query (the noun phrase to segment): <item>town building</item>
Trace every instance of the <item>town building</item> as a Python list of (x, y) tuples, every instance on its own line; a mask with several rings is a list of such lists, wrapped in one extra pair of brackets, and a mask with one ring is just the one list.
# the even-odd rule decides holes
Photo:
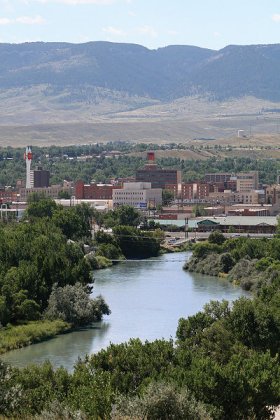
[(18, 195), (17, 191), (16, 191), (11, 188), (7, 188), (3, 187), (1, 188), (0, 189), (0, 204), (14, 202), (12, 201), (17, 201), (18, 197), (19, 199)]
[(196, 182), (194, 183), (182, 183), (181, 192), (181, 196), (182, 200), (205, 200), (209, 195), (210, 188), (209, 184), (205, 183)]
[(54, 199), (59, 197), (60, 193), (64, 192), (69, 194), (69, 196), (73, 196), (73, 190), (72, 188), (64, 187), (60, 185), (53, 185), (47, 188), (20, 188), (19, 190), (20, 200), (23, 201), (27, 201), (29, 196), (33, 194), (36, 194), (45, 196), (46, 198), (50, 198)]
[(204, 178), (205, 182), (210, 184), (223, 183), (223, 184), (230, 180), (233, 175), (230, 173), (207, 173)]
[(96, 183), (84, 184), (84, 182), (80, 180), (76, 182), (75, 187), (75, 195), (76, 199), (90, 199), (94, 200), (96, 199), (100, 200), (104, 199), (105, 200), (111, 200), (112, 198), (112, 193), (114, 188), (118, 188), (120, 187), (116, 187), (111, 184), (100, 184)]
[(158, 166), (155, 162), (155, 156), (154, 152), (147, 152), (147, 163), (144, 168), (136, 170), (136, 182), (145, 182), (151, 183), (152, 188), (158, 188), (165, 189), (167, 185), (177, 185), (178, 194), (180, 195), (182, 178), (181, 171), (174, 169), (163, 169)]
[(33, 187), (36, 188), (48, 188), (49, 186), (50, 176), (50, 172), (47, 170), (43, 170), (41, 166), (37, 166), (35, 170), (33, 172)]
[(211, 184), (210, 192), (221, 192), (224, 190), (230, 190), (240, 192), (246, 192), (252, 190), (257, 190), (259, 187), (259, 180), (258, 171), (251, 171), (247, 172), (240, 172), (235, 174), (227, 173), (213, 173), (205, 174), (205, 183)]
[(277, 218), (272, 216), (263, 217), (255, 216), (228, 216), (226, 217), (216, 217), (196, 219), (195, 224), (195, 229), (200, 232), (207, 232), (217, 230), (224, 232), (229, 232), (227, 231), (233, 230), (237, 233), (243, 233), (274, 234), (277, 228), (278, 222)]
[(236, 203), (253, 204), (260, 204), (265, 202), (265, 194), (264, 190), (252, 190), (241, 192), (233, 192), (230, 190), (225, 190), (222, 192), (217, 192), (209, 193), (209, 201), (214, 204), (232, 204)]
[(258, 171), (251, 171), (246, 173), (244, 172), (238, 173), (236, 176), (236, 188), (237, 192), (241, 192), (241, 193), (253, 190), (257, 190), (259, 187), (259, 180)]
[(266, 186), (265, 191), (266, 203), (269, 204), (280, 204), (280, 185), (276, 184), (272, 185)]
[(129, 205), (139, 209), (144, 209), (155, 208), (157, 206), (162, 204), (162, 188), (152, 188), (151, 183), (149, 182), (135, 182), (133, 183), (124, 183), (123, 188), (119, 189), (113, 189), (113, 208), (122, 205)]

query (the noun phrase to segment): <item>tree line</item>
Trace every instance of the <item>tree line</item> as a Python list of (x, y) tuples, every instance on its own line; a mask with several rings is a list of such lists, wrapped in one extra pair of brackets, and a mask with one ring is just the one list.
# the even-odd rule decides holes
[[(34, 163), (42, 164), (45, 169), (51, 171), (51, 184), (57, 184), (62, 183), (64, 179), (75, 182), (80, 179), (87, 183), (93, 180), (97, 182), (108, 182), (113, 178), (134, 176), (137, 170), (145, 165), (145, 158), (132, 155), (131, 151), (135, 152), (151, 149), (155, 150), (160, 147), (156, 145), (133, 145), (129, 143), (118, 142), (94, 145), (76, 146), (41, 148), (33, 147)], [(205, 173), (222, 172), (236, 173), (242, 171), (258, 170), (260, 182), (270, 184), (276, 182), (276, 175), (280, 168), (279, 159), (257, 159), (242, 157), (227, 157), (223, 159), (215, 156), (205, 160), (186, 160), (168, 157), (169, 158), (158, 158), (157, 163), (163, 167), (182, 170), (183, 180), (185, 182), (204, 179)], [(24, 150), (8, 148), (0, 150), (0, 186), (10, 185), (15, 186), (18, 178), (25, 179), (25, 163), (23, 159)], [(104, 152), (117, 149), (123, 153), (116, 158), (106, 158)], [(86, 161), (80, 161), (76, 158), (82, 155), (93, 155), (93, 158)], [(179, 146), (170, 144), (170, 148)]]
[[(88, 300), (88, 304), (92, 310), (92, 320), (99, 319), (102, 315), (102, 309), (98, 315), (94, 315), (94, 312), (98, 312), (97, 307), (102, 307), (99, 301), (91, 304), (90, 297), (91, 289), (86, 286), (92, 283), (92, 267), (89, 259), (85, 258), (84, 243), (91, 240), (90, 222), (91, 218), (91, 211), (89, 207), (81, 205), (65, 210), (50, 199), (37, 199), (30, 203), (24, 220), (19, 223), (14, 222), (0, 225), (0, 262), (0, 324), (5, 327), (8, 323), (15, 324), (25, 321), (32, 321), (50, 317), (51, 312), (53, 319), (54, 296), (66, 297), (73, 296), (72, 302), (77, 301), (82, 298)], [(57, 318), (61, 318), (66, 321), (72, 323), (66, 312), (57, 311)], [(84, 314), (81, 314), (81, 325), (83, 321)], [(110, 310), (106, 308), (105, 313)]]
[(186, 270), (193, 271), (216, 276), (220, 275), (227, 278), (229, 281), (239, 285), (246, 290), (257, 290), (265, 284), (270, 282), (272, 278), (278, 275), (280, 268), (280, 238), (279, 233), (270, 239), (266, 238), (256, 239), (245, 237), (226, 239), (219, 231), (214, 231), (209, 236), (208, 241), (195, 244), (192, 249), (193, 253), (191, 258), (185, 265)]

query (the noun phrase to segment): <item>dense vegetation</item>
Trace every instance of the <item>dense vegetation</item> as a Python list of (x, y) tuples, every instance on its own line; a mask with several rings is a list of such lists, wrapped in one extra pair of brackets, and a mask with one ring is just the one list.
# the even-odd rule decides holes
[(103, 215), (99, 215), (98, 225), (113, 228), (112, 234), (105, 233), (101, 230), (97, 231), (95, 235), (95, 242), (97, 246), (96, 256), (100, 255), (110, 259), (135, 258), (145, 258), (158, 255), (160, 251), (160, 245), (164, 238), (163, 232), (159, 230), (148, 231), (148, 224), (147, 226), (147, 230), (139, 230), (137, 227), (143, 219), (140, 213), (135, 209), (133, 207), (124, 205)]
[(61, 368), (55, 371), (48, 362), (41, 366), (28, 367), (22, 370), (0, 364), (0, 411), (9, 417), (15, 414), (21, 418), (39, 415), (39, 419), (56, 418), (102, 419), (139, 418), (155, 420), (162, 419), (226, 419), (230, 420), (257, 419), (272, 419), (273, 411), (280, 403), (280, 362), (278, 353), (280, 345), (280, 316), (279, 312), (280, 280), (279, 274), (271, 280), (270, 284), (262, 285), (254, 299), (240, 298), (231, 305), (226, 301), (212, 301), (201, 311), (186, 319), (180, 319), (177, 332), (177, 342), (161, 340), (143, 343), (137, 339), (118, 345), (111, 344), (107, 349), (76, 363), (73, 374)]
[[(101, 297), (90, 299), (91, 289), (88, 284), (92, 283), (92, 266), (89, 259), (85, 258), (84, 243), (91, 240), (90, 224), (92, 215), (91, 209), (84, 205), (66, 210), (49, 199), (40, 199), (33, 196), (34, 200), (30, 203), (26, 213), (26, 219), (20, 223), (1, 224), (0, 229), (1, 240), (0, 245), (0, 326), (7, 328), (1, 331), (3, 342), (8, 339), (6, 349), (13, 347), (10, 343), (12, 335), (22, 335), (22, 339), (14, 342), (19, 346), (28, 344), (40, 338), (54, 335), (58, 330), (57, 326), (60, 325), (60, 331), (68, 327), (88, 324), (93, 321), (100, 320), (103, 314), (109, 313), (109, 309)], [(22, 328), (10, 327), (14, 325), (36, 321), (49, 318), (55, 323), (34, 323)], [(59, 324), (54, 322), (58, 319), (65, 321)], [(43, 326), (47, 327), (47, 331), (42, 331)]]
[[(128, 418), (156, 420), (161, 419), (235, 420), (252, 419), (272, 419), (274, 409), (280, 404), (280, 362), (279, 358), (280, 338), (280, 314), (279, 310), (280, 288), (280, 238), (255, 240), (244, 238), (226, 240), (220, 232), (213, 232), (208, 242), (195, 245), (193, 251), (193, 262), (208, 264), (213, 274), (227, 273), (230, 278), (246, 287), (254, 285), (255, 295), (252, 299), (241, 298), (233, 303), (212, 301), (195, 315), (179, 320), (176, 342), (163, 340), (142, 343), (138, 338), (119, 345), (111, 344), (107, 349), (77, 362), (71, 374), (62, 368), (55, 370), (48, 361), (42, 366), (33, 366), (22, 369), (12, 368), (0, 362), (0, 413), (8, 418), (113, 419)], [(97, 214), (86, 206), (79, 206), (65, 210), (50, 200), (34, 196), (29, 205), (25, 222), (0, 225), (0, 321), (5, 328), (0, 329), (1, 346), (6, 350), (20, 345), (38, 340), (38, 326), (42, 338), (48, 338), (56, 327), (66, 329), (68, 322), (75, 327), (98, 319), (110, 310), (102, 298), (89, 299), (91, 275), (97, 257), (116, 259), (126, 257), (157, 254), (161, 238), (161, 232), (138, 231), (136, 227), (140, 221), (139, 214), (131, 207), (123, 207), (104, 216)], [(112, 235), (98, 230), (92, 244), (90, 236), (90, 219), (98, 220), (101, 225), (114, 227)], [(84, 247), (85, 242), (95, 247), (95, 254), (89, 253), (85, 258)], [(20, 341), (13, 343), (17, 333)], [(20, 324), (13, 327), (7, 323)]]
[[(77, 146), (42, 148), (33, 147), (34, 164), (40, 162), (44, 168), (51, 171), (51, 184), (62, 183), (64, 179), (75, 181), (81, 179), (85, 182), (95, 181), (100, 182), (108, 182), (113, 178), (134, 176), (137, 169), (143, 167), (146, 159), (131, 155), (131, 150), (136, 152), (151, 149), (155, 150), (159, 148), (164, 149), (182, 148), (185, 146), (173, 144), (161, 146), (151, 144), (141, 144), (135, 145), (120, 142), (104, 144)], [(280, 168), (280, 161), (276, 159), (257, 159), (242, 157), (230, 157), (223, 159), (215, 157), (205, 160), (186, 160), (170, 158), (158, 158), (156, 163), (165, 168), (182, 169), (183, 181), (203, 180), (205, 173), (218, 172), (228, 172), (233, 173), (241, 171), (258, 170), (260, 182), (269, 184), (276, 182), (276, 175)], [(0, 149), (0, 185), (15, 185), (18, 178), (25, 179), (25, 163), (23, 159), (24, 149)], [(117, 158), (106, 158), (106, 151), (118, 150), (124, 153)], [(85, 161), (77, 160), (78, 156), (93, 156)]]
[(254, 239), (246, 237), (241, 237), (227, 240), (220, 232), (216, 231), (211, 233), (207, 242), (198, 243), (193, 246), (193, 255), (186, 263), (184, 268), (188, 270), (216, 276), (221, 275), (236, 284), (247, 290), (257, 290), (265, 285), (270, 283), (275, 276), (277, 276), (280, 269), (280, 237), (277, 236), (271, 239), (264, 238), (260, 239)]
[[(90, 296), (92, 288), (87, 285), (92, 284), (92, 270), (106, 266), (111, 260), (127, 258), (141, 258), (158, 255), (163, 237), (160, 231), (146, 232), (136, 228), (141, 220), (140, 213), (130, 206), (124, 206), (105, 214), (101, 214), (85, 205), (80, 205), (66, 209), (47, 198), (41, 197), (35, 194), (30, 199), (25, 218), (22, 223), (1, 224), (0, 229), (1, 240), (0, 245), (0, 325), (5, 326), (9, 323), (15, 324), (21, 322), (34, 321), (44, 318), (52, 321), (60, 319), (74, 326), (84, 325), (94, 321), (100, 320), (103, 314), (109, 314), (109, 309), (101, 296), (91, 301)], [(92, 241), (91, 222), (113, 227), (113, 234), (108, 234), (99, 229)]]
[[(207, 243), (197, 244), (194, 248), (194, 258), (207, 260), (210, 255), (221, 264), (223, 271), (229, 273), (243, 260), (249, 261), (262, 276), (256, 285), (254, 299), (240, 298), (231, 305), (226, 301), (212, 301), (195, 315), (179, 320), (176, 342), (163, 340), (142, 343), (138, 338), (119, 345), (111, 344), (107, 349), (76, 363), (73, 374), (62, 368), (56, 370), (47, 362), (42, 366), (33, 366), (20, 370), (0, 363), (0, 413), (8, 417), (45, 419), (50, 418), (97, 419), (144, 418), (153, 420), (162, 419), (261, 419), (271, 419), (273, 411), (280, 403), (280, 365), (279, 361), (280, 333), (279, 299), (280, 295), (280, 238), (257, 240), (245, 238), (227, 240), (218, 232), (211, 234)], [(65, 329), (65, 321), (76, 327), (96, 320), (110, 311), (102, 298), (89, 300), (90, 269), (93, 265), (91, 259), (97, 256), (89, 254), (85, 259), (79, 239), (89, 237), (89, 217), (93, 216), (88, 206), (64, 210), (49, 200), (39, 200), (34, 199), (29, 206), (26, 223), (1, 226), (1, 321), (15, 323), (44, 317), (50, 321), (60, 319)], [(125, 206), (109, 214), (107, 223), (122, 220), (131, 225), (113, 227), (113, 235), (101, 231), (97, 232), (94, 241), (96, 253), (103, 257), (106, 252), (109, 258), (127, 256), (132, 252), (143, 255), (148, 246), (157, 253), (161, 237), (159, 231), (151, 235), (134, 227), (139, 221), (137, 211)], [(17, 327), (20, 334), (25, 325), (0, 329), (0, 337), (5, 339), (9, 349), (14, 337), (12, 329)], [(83, 221), (78, 226), (79, 238), (74, 242), (66, 239), (75, 235), (70, 225), (78, 220)], [(36, 327), (36, 323), (28, 323), (27, 328)], [(30, 342), (36, 341), (36, 332)], [(47, 324), (50, 331), (53, 325)]]

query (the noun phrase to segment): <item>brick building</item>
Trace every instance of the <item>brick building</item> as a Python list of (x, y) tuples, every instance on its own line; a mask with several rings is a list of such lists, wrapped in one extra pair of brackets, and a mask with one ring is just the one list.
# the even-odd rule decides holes
[(182, 180), (181, 171), (174, 169), (162, 169), (155, 163), (155, 159), (154, 152), (147, 152), (147, 163), (144, 168), (136, 170), (136, 182), (150, 182), (152, 187), (153, 188), (157, 188), (166, 189), (166, 185), (178, 185), (178, 192), (180, 193)]
[(181, 192), (181, 196), (183, 200), (193, 200), (191, 199), (203, 200), (209, 196), (210, 186), (209, 184), (205, 183), (195, 182), (197, 183), (182, 183)]
[(120, 187), (116, 187), (111, 184), (100, 184), (94, 183), (86, 184), (85, 185), (83, 181), (77, 181), (75, 185), (75, 195), (76, 199), (82, 199), (111, 200), (112, 198), (112, 192), (114, 188), (118, 188)]
[(3, 187), (4, 188), (0, 188), (0, 204), (5, 203), (9, 203), (13, 201), (17, 201), (19, 197), (18, 196), (17, 192), (11, 189), (6, 189)]

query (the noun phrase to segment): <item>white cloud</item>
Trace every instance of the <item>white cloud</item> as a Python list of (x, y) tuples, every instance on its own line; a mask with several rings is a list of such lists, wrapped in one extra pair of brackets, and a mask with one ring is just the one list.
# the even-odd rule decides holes
[(151, 26), (147, 25), (145, 25), (143, 26), (138, 28), (137, 30), (140, 34), (150, 36), (148, 37), (156, 38), (158, 35), (157, 31)]
[(275, 14), (272, 16), (272, 20), (275, 22), (280, 22), (280, 14)]
[(216, 33), (215, 31), (213, 35), (215, 36), (213, 37), (220, 37), (221, 35), (221, 33), (216, 31)]
[(32, 17), (26, 16), (22, 16), (14, 19), (4, 18), (0, 18), (0, 25), (4, 25), (17, 24), (17, 23), (27, 25), (35, 25), (40, 24), (38, 25), (45, 23), (45, 20), (40, 16)]
[(126, 36), (126, 33), (122, 30), (118, 28), (111, 26), (102, 28), (102, 29), (103, 32), (112, 36)]
[(128, 15), (134, 17), (136, 16), (136, 13), (132, 11), (130, 11), (129, 10)]
[(24, 16), (19, 17), (15, 19), (15, 22), (18, 23), (29, 25), (44, 24), (45, 22), (45, 21), (42, 17), (38, 15), (39, 16), (34, 17)]
[(7, 25), (11, 23), (12, 23), (11, 19), (5, 18), (0, 18), (0, 25)]

